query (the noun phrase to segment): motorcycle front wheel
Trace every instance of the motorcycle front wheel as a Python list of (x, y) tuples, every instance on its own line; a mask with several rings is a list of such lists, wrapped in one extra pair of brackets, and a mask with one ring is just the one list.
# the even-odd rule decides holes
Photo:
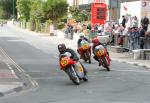
[(68, 75), (74, 84), (79, 85), (80, 85), (80, 80), (75, 71), (73, 66), (70, 66), (69, 68), (64, 71), (68, 74)]

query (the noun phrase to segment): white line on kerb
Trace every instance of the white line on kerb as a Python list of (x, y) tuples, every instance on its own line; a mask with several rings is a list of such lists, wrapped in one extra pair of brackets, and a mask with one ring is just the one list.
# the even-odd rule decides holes
[(6, 63), (6, 64), (15, 78), (18, 79), (18, 78), (11, 66), (10, 67), (9, 63)]
[[(6, 52), (0, 47), (1, 52), (16, 66), (16, 69), (18, 69), (19, 72), (22, 72), (25, 73), (25, 71), (13, 59), (6, 54)], [(25, 75), (28, 77), (29, 80), (29, 79), (33, 86), (39, 86), (38, 83), (34, 80), (31, 79), (31, 77), (28, 74)], [(11, 68), (13, 70), (11, 67), (9, 66), (10, 68), (9, 69)], [(11, 71), (14, 72), (14, 71)], [(9, 65), (9, 64), (8, 65)]]

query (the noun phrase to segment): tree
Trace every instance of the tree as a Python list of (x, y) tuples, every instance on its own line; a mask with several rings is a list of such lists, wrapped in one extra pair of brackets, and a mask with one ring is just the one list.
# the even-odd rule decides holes
[(66, 0), (47, 0), (44, 5), (44, 9), (45, 15), (47, 19), (51, 19), (54, 25), (56, 26), (56, 24), (60, 19), (60, 18), (64, 17), (67, 13), (67, 9), (68, 5)]
[(19, 13), (19, 14), (20, 17), (18, 17), (22, 20), (28, 21), (30, 17), (30, 12), (31, 8), (30, 10), (31, 5), (31, 1), (29, 0), (17, 0), (17, 9)]
[(88, 19), (88, 15), (87, 11), (83, 10), (81, 12), (78, 8), (74, 7), (70, 7), (69, 10), (75, 20), (76, 19), (78, 21), (87, 21)]
[(40, 0), (35, 0), (30, 3), (32, 4), (31, 7), (30, 16), (30, 20), (34, 26), (33, 30), (36, 29), (38, 31), (40, 28), (40, 24), (41, 22), (45, 22), (44, 19), (43, 5), (43, 2)]
[(1, 14), (0, 12), (0, 17), (4, 19), (8, 19), (12, 17), (13, 14), (16, 18), (17, 16), (17, 9), (15, 8), (16, 6), (16, 0), (0, 0), (0, 10)]
[(44, 18), (43, 5), (41, 0), (36, 0), (32, 1), (32, 2), (30, 14), (30, 18), (36, 19), (42, 22), (42, 21)]
[(4, 19), (6, 17), (6, 13), (2, 7), (0, 7), (0, 19)]

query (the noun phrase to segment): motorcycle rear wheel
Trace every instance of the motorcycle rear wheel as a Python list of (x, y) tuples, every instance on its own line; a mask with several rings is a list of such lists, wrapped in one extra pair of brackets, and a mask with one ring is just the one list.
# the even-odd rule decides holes
[(86, 73), (84, 77), (83, 78), (83, 79), (85, 82), (88, 81), (88, 77)]
[(105, 67), (107, 71), (110, 71), (110, 68), (107, 62), (106, 58), (104, 58), (102, 59), (104, 64), (104, 69)]
[(85, 62), (89, 61), (89, 64), (91, 64), (91, 60), (89, 51), (86, 51), (84, 54), (84, 60)]

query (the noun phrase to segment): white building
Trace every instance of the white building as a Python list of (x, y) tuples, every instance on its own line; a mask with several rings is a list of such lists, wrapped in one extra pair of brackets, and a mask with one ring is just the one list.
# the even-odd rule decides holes
[[(149, 18), (150, 20), (150, 0), (143, 0), (141, 1), (137, 1), (129, 2), (121, 3), (120, 16), (121, 18), (123, 16), (121, 15), (131, 15), (129, 18), (129, 20), (127, 24), (128, 27), (132, 26), (131, 25), (131, 19), (133, 16), (137, 16), (139, 23), (138, 23), (140, 27), (140, 22), (143, 16), (144, 17), (145, 16)], [(120, 17), (120, 21), (121, 19)]]

